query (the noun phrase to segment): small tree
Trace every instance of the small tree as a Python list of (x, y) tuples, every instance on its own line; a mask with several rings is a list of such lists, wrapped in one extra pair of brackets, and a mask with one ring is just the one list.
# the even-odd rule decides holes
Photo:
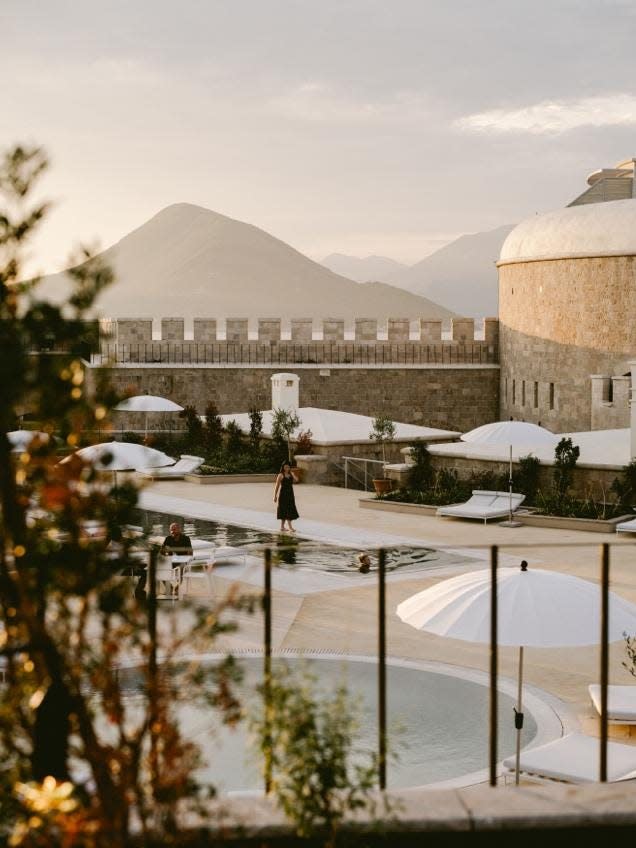
[(527, 504), (534, 504), (539, 487), (540, 460), (536, 457), (532, 455), (528, 455), (519, 459), (518, 466), (513, 473), (513, 486), (514, 490), (523, 493), (525, 496)]
[(377, 764), (375, 756), (369, 752), (367, 764), (362, 762), (363, 752), (356, 749), (355, 738), (357, 723), (354, 717), (357, 705), (343, 684), (327, 697), (318, 691), (316, 677), (306, 669), (299, 675), (293, 675), (286, 664), (271, 675), (269, 690), (262, 686), (261, 693), (268, 699), (263, 716), (253, 719), (252, 724), (265, 761), (271, 763), (272, 791), (284, 812), (293, 823), (300, 838), (323, 836), (325, 848), (333, 848), (337, 843), (339, 830), (347, 813), (363, 809), (375, 809), (371, 793), (377, 783)]
[(259, 451), (260, 447), (260, 441), (263, 429), (263, 418), (262, 413), (256, 407), (252, 407), (249, 411), (250, 428), (249, 437), (250, 445), (252, 450), (256, 455)]
[(395, 425), (391, 418), (385, 415), (378, 415), (373, 421), (373, 423), (369, 438), (377, 442), (380, 446), (382, 451), (383, 469), (383, 474), (385, 473), (386, 459), (386, 445), (394, 439), (396, 432)]
[(241, 452), (243, 445), (243, 434), (239, 425), (234, 420), (229, 420), (225, 427), (227, 441), (226, 442), (226, 449), (228, 454), (233, 457), (237, 456)]
[(185, 419), (186, 427), (186, 441), (189, 449), (193, 450), (201, 448), (203, 441), (203, 424), (194, 406), (188, 405), (178, 415)]
[(274, 409), (272, 419), (272, 439), (286, 442), (288, 459), (290, 463), (292, 459), (291, 444), (291, 437), (294, 431), (300, 426), (301, 422), (297, 414), (293, 411), (285, 409)]
[(209, 454), (213, 454), (222, 449), (223, 441), (223, 424), (219, 415), (217, 405), (212, 401), (207, 404), (205, 411), (205, 425), (203, 433), (203, 440), (205, 451)]
[(416, 442), (411, 449), (411, 457), (414, 463), (410, 466), (407, 483), (408, 488), (414, 491), (422, 492), (428, 489), (432, 486), (434, 478), (434, 471), (432, 465), (431, 456), (426, 442)]
[(312, 438), (313, 434), (311, 430), (309, 429), (300, 432), (296, 440), (296, 454), (301, 456), (313, 454), (313, 445)]
[(580, 450), (578, 446), (573, 445), (572, 440), (564, 437), (560, 440), (555, 449), (555, 461), (553, 475), (553, 490), (557, 504), (560, 506), (565, 502), (572, 484), (573, 478), (573, 472), (580, 454)]

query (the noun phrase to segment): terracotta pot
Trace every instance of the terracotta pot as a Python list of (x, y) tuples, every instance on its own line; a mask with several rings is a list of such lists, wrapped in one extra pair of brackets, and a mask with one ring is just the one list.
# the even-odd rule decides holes
[(387, 494), (392, 490), (393, 486), (393, 481), (389, 479), (385, 478), (379, 479), (373, 479), (373, 483), (376, 494), (381, 496)]

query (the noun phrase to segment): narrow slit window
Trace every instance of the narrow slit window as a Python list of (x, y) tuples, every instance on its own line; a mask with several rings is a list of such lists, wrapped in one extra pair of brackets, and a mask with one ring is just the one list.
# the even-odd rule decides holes
[(539, 405), (539, 384), (536, 380), (534, 383), (533, 401), (533, 405), (535, 409), (537, 409)]
[(549, 406), (550, 410), (554, 410), (555, 400), (555, 384), (550, 382), (549, 387)]

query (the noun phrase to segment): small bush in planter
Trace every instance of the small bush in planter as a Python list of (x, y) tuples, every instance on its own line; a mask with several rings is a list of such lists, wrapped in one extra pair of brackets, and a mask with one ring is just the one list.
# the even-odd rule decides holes
[(423, 492), (430, 488), (434, 480), (435, 475), (432, 465), (431, 455), (425, 442), (416, 442), (411, 449), (411, 458), (413, 463), (409, 470), (407, 481), (407, 489), (418, 492)]
[(382, 451), (382, 478), (378, 478), (374, 479), (374, 485), (379, 494), (386, 489), (386, 485), (376, 486), (376, 480), (386, 480), (385, 474), (386, 460), (386, 445), (394, 439), (396, 431), (395, 424), (388, 416), (382, 415), (378, 415), (373, 421), (372, 428), (369, 435), (370, 439), (377, 442), (380, 446)]
[(304, 456), (313, 454), (313, 445), (312, 438), (313, 434), (311, 430), (308, 429), (299, 433), (296, 442), (296, 455)]

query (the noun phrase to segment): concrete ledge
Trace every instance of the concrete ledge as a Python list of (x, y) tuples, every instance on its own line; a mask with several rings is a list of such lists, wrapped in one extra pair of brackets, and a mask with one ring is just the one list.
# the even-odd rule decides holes
[[(634, 802), (634, 786), (629, 783), (577, 786), (558, 784), (493, 788), (483, 785), (461, 790), (410, 789), (388, 792), (389, 812), (385, 812), (384, 800), (379, 793), (373, 793), (376, 807), (373, 815), (365, 811), (348, 818), (342, 829), (346, 844), (354, 846), (419, 846), (430, 843), (435, 846), (536, 846), (538, 839), (542, 846), (564, 846), (570, 837), (576, 837), (576, 844), (592, 844), (579, 841), (583, 836), (594, 837), (594, 844), (632, 844), (636, 831), (636, 806)], [(298, 845), (299, 841), (273, 800), (262, 797), (220, 799), (211, 803), (204, 818), (189, 817), (187, 825), (194, 830), (200, 828), (198, 845), (211, 846), (221, 837), (223, 844), (269, 846)], [(309, 840), (308, 845), (324, 845), (324, 839)]]
[(525, 525), (557, 529), (574, 530), (603, 533), (615, 533), (617, 524), (632, 519), (634, 515), (626, 515), (611, 519), (601, 520), (544, 515), (531, 513), (515, 512), (515, 519)]
[(371, 498), (359, 498), (359, 504), (360, 508), (380, 510), (389, 512), (417, 514), (430, 516), (435, 514), (439, 506), (389, 501)]
[(210, 474), (212, 475), (188, 474), (184, 475), (184, 480), (202, 485), (209, 485), (231, 483), (274, 483), (276, 479), (276, 474), (229, 474)]

